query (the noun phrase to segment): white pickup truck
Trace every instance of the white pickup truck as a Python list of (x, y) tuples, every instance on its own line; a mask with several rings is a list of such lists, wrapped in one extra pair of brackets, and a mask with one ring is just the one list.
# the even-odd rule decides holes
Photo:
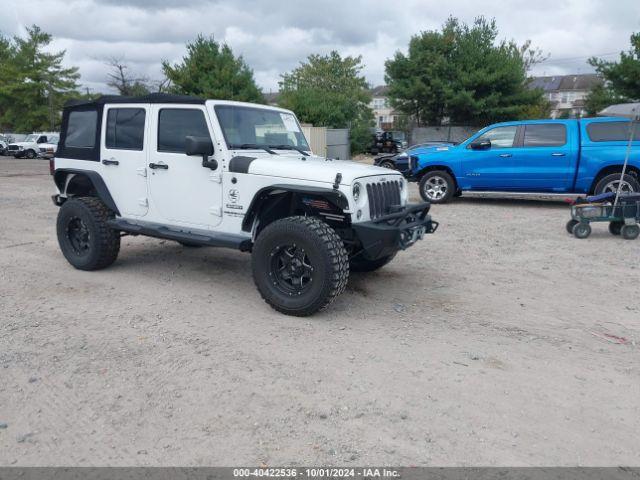
[(44, 133), (34, 133), (27, 136), (23, 141), (10, 143), (7, 148), (7, 154), (12, 155), (16, 158), (24, 158), (35, 159), (41, 152), (41, 146), (46, 149), (48, 147), (53, 148), (53, 145), (57, 145), (59, 138), (59, 134), (51, 132), (46, 132)]

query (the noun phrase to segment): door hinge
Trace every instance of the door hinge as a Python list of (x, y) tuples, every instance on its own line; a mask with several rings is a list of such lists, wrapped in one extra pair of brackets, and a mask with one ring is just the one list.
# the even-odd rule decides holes
[(141, 167), (143, 168), (137, 168), (137, 174), (143, 177), (146, 177), (147, 175), (147, 171), (146, 167)]
[(209, 211), (211, 215), (222, 217), (222, 208), (220, 207), (210, 207)]
[(139, 199), (138, 200), (138, 204), (143, 207), (148, 207), (148, 199), (146, 198), (141, 198)]
[(217, 172), (211, 172), (210, 176), (210, 180), (216, 183), (221, 183), (222, 181), (222, 177), (221, 173)]

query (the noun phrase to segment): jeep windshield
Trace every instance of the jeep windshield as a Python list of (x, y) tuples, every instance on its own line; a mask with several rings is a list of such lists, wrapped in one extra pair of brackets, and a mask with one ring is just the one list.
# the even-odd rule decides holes
[(293, 114), (276, 110), (260, 108), (230, 105), (216, 105), (215, 111), (229, 149), (261, 149), (271, 153), (274, 150), (296, 150), (303, 154), (310, 149), (297, 120)]
[(22, 141), (27, 142), (36, 142), (39, 136), (40, 135), (32, 134), (30, 135), (29, 135)]

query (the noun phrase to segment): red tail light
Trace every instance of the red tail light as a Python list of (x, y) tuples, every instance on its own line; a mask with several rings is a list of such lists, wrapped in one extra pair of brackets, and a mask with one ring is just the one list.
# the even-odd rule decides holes
[(55, 158), (53, 157), (49, 159), (49, 166), (50, 174), (53, 175), (54, 175), (55, 169)]

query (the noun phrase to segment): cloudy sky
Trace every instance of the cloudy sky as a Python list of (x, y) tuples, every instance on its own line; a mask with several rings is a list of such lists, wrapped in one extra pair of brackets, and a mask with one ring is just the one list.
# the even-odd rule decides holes
[(450, 14), (470, 23), (478, 15), (496, 18), (502, 37), (522, 42), (529, 39), (551, 57), (535, 68), (534, 75), (591, 72), (585, 58), (594, 55), (615, 59), (619, 51), (628, 49), (630, 33), (640, 30), (640, 0), (447, 0), (235, 0), (3, 0), (0, 18), (0, 31), (5, 35), (23, 35), (25, 26), (36, 24), (55, 36), (54, 49), (67, 49), (67, 64), (79, 66), (82, 76), (81, 83), (95, 91), (107, 92), (105, 58), (124, 57), (138, 75), (154, 79), (161, 79), (160, 60), (178, 61), (185, 52), (185, 43), (201, 32), (227, 43), (253, 68), (258, 85), (266, 92), (277, 90), (279, 75), (293, 68), (309, 54), (338, 50), (341, 54), (363, 55), (365, 76), (372, 85), (382, 84), (384, 76), (384, 61), (398, 50), (405, 50), (411, 35), (420, 31), (439, 28)]

